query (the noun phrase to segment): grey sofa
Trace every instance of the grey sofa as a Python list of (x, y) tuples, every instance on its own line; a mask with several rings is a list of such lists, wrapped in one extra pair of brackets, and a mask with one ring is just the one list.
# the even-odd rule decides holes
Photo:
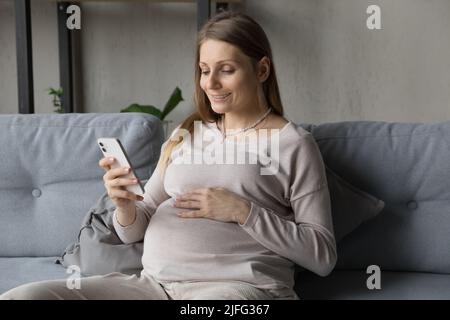
[(122, 113), (120, 114), (44, 114), (22, 115), (0, 115), (0, 293), (26, 282), (50, 279), (68, 278), (70, 276), (60, 264), (55, 264), (56, 257), (60, 256), (68, 245), (75, 242), (83, 219), (89, 210), (105, 192), (102, 178), (104, 171), (98, 165), (98, 161), (103, 157), (95, 139), (104, 136), (118, 137), (128, 152), (139, 177), (145, 180), (151, 175), (158, 158), (164, 134), (161, 122), (153, 116), (140, 113)]
[[(323, 278), (306, 271), (300, 272), (297, 278), (296, 289), (301, 299), (450, 299), (450, 123), (432, 124), (400, 124), (376, 122), (341, 122), (315, 126), (302, 125), (315, 136), (327, 165), (353, 184), (385, 201), (385, 209), (375, 218), (366, 222), (338, 243), (338, 264), (330, 276)], [(163, 130), (160, 121), (149, 115), (133, 113), (124, 114), (0, 115), (0, 293), (26, 282), (48, 279), (68, 278), (66, 270), (55, 261), (69, 244), (74, 242), (82, 220), (88, 210), (104, 192), (102, 177), (104, 173), (97, 165), (101, 155), (95, 142), (99, 136), (115, 136), (120, 138), (129, 152), (141, 178), (146, 179), (152, 174), (163, 140)], [(366, 267), (377, 264), (381, 270), (381, 289), (368, 290)]]
[[(310, 128), (321, 150), (325, 163), (348, 181), (384, 201), (386, 206), (379, 215), (363, 224), (338, 243), (338, 261), (335, 269), (328, 277), (322, 278), (307, 272), (300, 273), (296, 283), (299, 296), (308, 299), (450, 299), (450, 122), (430, 124), (368, 122), (342, 122), (325, 124)], [(368, 289), (367, 281), (374, 273), (366, 269), (373, 264), (380, 268), (380, 279), (381, 289)]]

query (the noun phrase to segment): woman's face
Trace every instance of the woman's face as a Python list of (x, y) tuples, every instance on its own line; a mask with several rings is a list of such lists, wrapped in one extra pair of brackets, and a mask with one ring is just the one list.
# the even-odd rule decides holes
[(199, 68), (201, 73), (200, 80), (200, 86), (208, 97), (212, 108), (215, 112), (220, 114), (232, 111), (248, 111), (257, 109), (257, 91), (260, 84), (256, 73), (252, 66), (250, 58), (246, 56), (236, 47), (226, 42), (208, 39), (201, 45), (200, 50)]

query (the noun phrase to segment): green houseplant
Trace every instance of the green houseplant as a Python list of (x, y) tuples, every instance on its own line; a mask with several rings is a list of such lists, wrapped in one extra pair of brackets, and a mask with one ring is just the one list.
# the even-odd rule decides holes
[(141, 112), (150, 114), (160, 119), (163, 123), (165, 131), (166, 137), (168, 133), (168, 125), (171, 121), (165, 120), (166, 116), (172, 111), (173, 111), (178, 104), (183, 101), (182, 94), (181, 90), (177, 87), (176, 87), (169, 98), (162, 110), (152, 105), (142, 105), (135, 103), (131, 104), (126, 108), (121, 110), (120, 112)]
[(54, 112), (59, 113), (64, 113), (64, 110), (62, 104), (61, 98), (63, 94), (63, 89), (61, 88), (53, 88), (51, 87), (47, 89), (47, 90), (50, 96), (52, 96), (52, 102), (55, 109)]

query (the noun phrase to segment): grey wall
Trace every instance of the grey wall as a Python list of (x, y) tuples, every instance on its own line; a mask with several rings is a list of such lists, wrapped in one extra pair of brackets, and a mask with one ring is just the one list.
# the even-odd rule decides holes
[(17, 91), (17, 78), (15, 54), (15, 26), (14, 13), (12, 9), (12, 1), (0, 1), (0, 113), (14, 113), (18, 112)]
[[(328, 121), (347, 120), (417, 121), (437, 121), (450, 119), (450, 0), (349, 0), (285, 1), (286, 5), (280, 6), (276, 0), (247, 1), (247, 11), (252, 13), (264, 26), (273, 44), (283, 100), (289, 116), (296, 120), (316, 123)], [(378, 4), (381, 9), (382, 30), (369, 30), (366, 26), (366, 8), (371, 4)]]
[[(450, 119), (450, 36), (450, 0), (247, 0), (242, 5), (243, 9), (261, 23), (271, 40), (280, 87), (287, 117), (296, 122), (317, 123), (348, 120), (365, 120), (433, 122)], [(128, 4), (121, 2), (83, 4), (81, 26), (83, 98), (83, 111), (88, 112), (116, 112), (133, 102), (162, 106), (176, 85), (182, 89), (185, 100), (168, 118), (176, 124), (192, 111), (194, 52), (196, 25), (196, 8), (194, 3), (173, 3), (159, 4), (143, 2)], [(52, 112), (51, 99), (44, 90), (50, 86), (58, 86), (58, 62), (56, 22), (56, 9), (51, 1), (32, 2), (34, 69), (36, 113)], [(17, 113), (17, 103), (14, 19), (13, 0), (0, 0), (0, 113)], [(377, 4), (381, 7), (382, 30), (367, 30), (366, 25), (366, 9), (369, 4)]]
[(194, 56), (196, 33), (196, 7), (194, 3), (152, 4), (141, 3), (132, 5), (120, 3), (100, 3), (84, 5), (82, 25), (83, 30), (82, 41), (83, 71), (85, 102), (85, 111), (90, 112), (116, 112), (132, 103), (149, 104), (162, 108), (176, 86), (181, 88), (185, 100), (168, 117), (177, 122), (188, 116), (191, 111), (193, 89)]
[[(58, 48), (57, 44), (56, 13), (55, 5), (45, 1), (32, 1), (32, 40), (34, 69), (33, 69), (35, 105), (35, 113), (53, 112), (53, 108), (51, 103), (51, 99), (47, 92), (47, 87), (59, 87)], [(13, 0), (0, 0), (0, 113), (18, 113), (17, 82), (17, 73), (15, 39), (15, 13)]]

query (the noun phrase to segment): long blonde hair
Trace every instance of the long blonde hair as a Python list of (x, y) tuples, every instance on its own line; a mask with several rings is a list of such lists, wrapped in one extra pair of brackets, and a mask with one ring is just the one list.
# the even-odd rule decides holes
[[(257, 22), (247, 15), (239, 12), (224, 11), (216, 15), (206, 22), (202, 28), (198, 33), (196, 51), (196, 59), (194, 67), (195, 71), (195, 86), (194, 103), (196, 111), (183, 121), (178, 128), (187, 130), (192, 137), (194, 128), (194, 122), (200, 120), (204, 122), (216, 122), (221, 115), (213, 111), (210, 102), (205, 93), (200, 86), (200, 78), (201, 74), (199, 66), (200, 50), (201, 45), (208, 39), (223, 41), (235, 46), (241, 50), (244, 54), (250, 58), (255, 70), (258, 62), (265, 56), (270, 60), (270, 73), (263, 85), (263, 93), (269, 107), (272, 107), (273, 112), (279, 116), (283, 116), (283, 108), (281, 100), (273, 60), (271, 47), (267, 37), (263, 29)], [(167, 141), (160, 158), (158, 165), (162, 165), (163, 172), (170, 161), (170, 157), (174, 148), (184, 140), (180, 135), (179, 140), (171, 139)]]

